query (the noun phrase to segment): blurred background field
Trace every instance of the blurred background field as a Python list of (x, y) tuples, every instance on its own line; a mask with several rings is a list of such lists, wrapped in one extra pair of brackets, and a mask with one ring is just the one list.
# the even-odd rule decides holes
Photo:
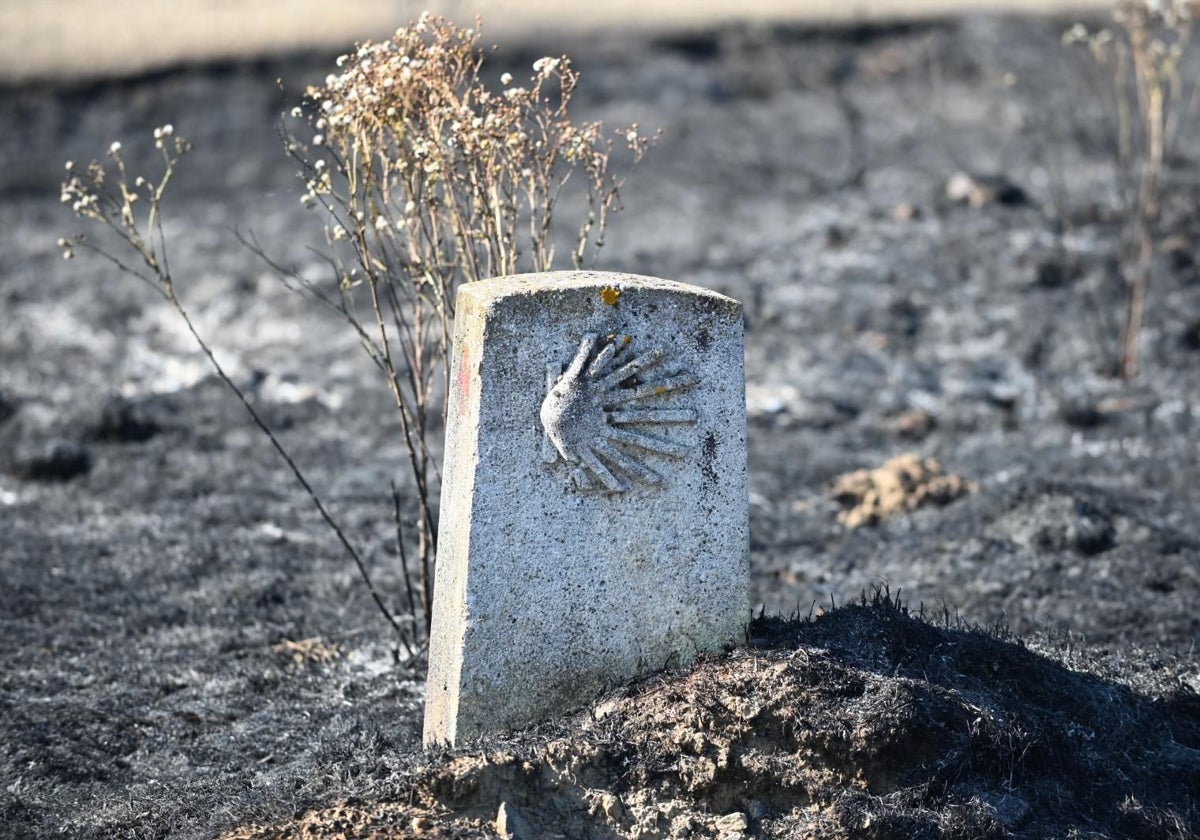
[(171, 0), (44, 0), (34, 3), (0, 3), (0, 81), (130, 73), (183, 62), (262, 55), (301, 48), (337, 48), (356, 40), (384, 36), (426, 8), (461, 21), (482, 15), (489, 37), (506, 38), (541, 32), (585, 32), (593, 29), (710, 27), (734, 21), (754, 21), (768, 24), (803, 21), (840, 23), (944, 15), (979, 11), (1048, 14), (1101, 8), (1095, 0), (757, 0), (728, 3), (717, 0), (671, 0), (649, 3), (638, 0), (616, 0), (595, 4), (554, 3), (535, 0), (500, 0), (422, 4), (406, 0)]

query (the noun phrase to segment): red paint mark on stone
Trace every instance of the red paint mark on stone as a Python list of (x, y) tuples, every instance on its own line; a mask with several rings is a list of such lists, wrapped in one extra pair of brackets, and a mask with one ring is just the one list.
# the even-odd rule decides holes
[(458, 416), (463, 417), (467, 411), (471, 377), (470, 352), (470, 346), (464, 343), (461, 350), (456, 381), (458, 409)]

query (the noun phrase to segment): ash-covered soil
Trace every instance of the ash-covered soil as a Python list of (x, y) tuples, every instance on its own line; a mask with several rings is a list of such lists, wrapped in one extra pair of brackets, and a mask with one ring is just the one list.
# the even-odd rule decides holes
[[(383, 383), (342, 324), (284, 288), (233, 232), (251, 232), (268, 252), (301, 270), (317, 270), (320, 234), (274, 131), (279, 115), (332, 66), (331, 55), (187, 68), (129, 80), (0, 91), (0, 823), (11, 836), (209, 837), (242, 825), (299, 826), (348, 801), (347, 832), (372, 807), (390, 819), (424, 795), (428, 831), (486, 835), (501, 801), (538, 832), (562, 819), (591, 820), (591, 836), (724, 835), (930, 837), (1182, 837), (1197, 836), (1200, 542), (1200, 280), (1196, 272), (1196, 148), (1182, 142), (1168, 178), (1164, 246), (1150, 297), (1141, 376), (1130, 385), (1108, 377), (1120, 292), (1112, 134), (1085, 66), (1058, 45), (1062, 23), (978, 19), (842, 30), (747, 28), (659, 37), (615, 33), (583, 42), (506, 46), (492, 70), (520, 75), (540, 54), (571, 51), (583, 73), (580, 115), (664, 130), (662, 141), (629, 183), (598, 268), (658, 275), (714, 288), (746, 302), (754, 587), (766, 614), (816, 615), (885, 583), (912, 608), (1042, 639), (1031, 646), (913, 620), (891, 607), (836, 609), (811, 624), (759, 623), (751, 646), (613, 701), (610, 713), (568, 719), (450, 757), (419, 754), (423, 664), (396, 665), (387, 630), (334, 538), (159, 298), (94, 258), (62, 262), (54, 240), (79, 228), (57, 200), (64, 160), (90, 160), (119, 137), (129, 159), (150, 159), (152, 127), (169, 122), (195, 142), (169, 211), (173, 271), (197, 323), (367, 555), (377, 585), (401, 601), (388, 482), (396, 479), (411, 511), (401, 444)], [(976, 204), (948, 199), (945, 186), (961, 171), (974, 178)]]

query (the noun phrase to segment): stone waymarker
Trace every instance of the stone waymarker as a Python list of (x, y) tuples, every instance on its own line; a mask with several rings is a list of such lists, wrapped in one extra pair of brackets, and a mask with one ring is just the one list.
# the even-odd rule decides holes
[(706, 290), (654, 278), (594, 272), (561, 272), (498, 279), (462, 287), (457, 301), (424, 736), (427, 744), (458, 742), (486, 732), (522, 725), (589, 702), (598, 692), (646, 672), (689, 663), (697, 654), (742, 642), (749, 617), (748, 529), (742, 315), (739, 302)]

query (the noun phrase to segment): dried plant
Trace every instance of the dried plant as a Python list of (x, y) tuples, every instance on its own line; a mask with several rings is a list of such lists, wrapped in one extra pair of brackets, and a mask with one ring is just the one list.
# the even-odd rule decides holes
[[(415, 549), (419, 579), (414, 610), (429, 620), (437, 533), (435, 508), (440, 478), (429, 445), (433, 431), (443, 423), (455, 292), (459, 284), (496, 276), (554, 268), (560, 219), (574, 232), (570, 258), (575, 268), (596, 257), (611, 213), (617, 209), (620, 180), (613, 170), (614, 144), (599, 122), (573, 123), (567, 110), (580, 78), (567, 57), (545, 57), (534, 63), (528, 83), (518, 86), (506, 72), (499, 91), (490, 90), (480, 79), (485, 59), (478, 30), (459, 27), (441, 18), (425, 16), (385, 41), (365, 43), (337, 61), (341, 71), (308, 90), (305, 103), (292, 112), (312, 134), (307, 142), (291, 137), (288, 148), (303, 166), (308, 190), (302, 201), (324, 214), (333, 278), (325, 283), (290, 274), (291, 282), (344, 317), (389, 385), (416, 486)], [(637, 163), (652, 141), (633, 126), (616, 134), (628, 151), (628, 164)], [(580, 188), (569, 195), (563, 190), (574, 175)], [(397, 539), (402, 550), (410, 543), (402, 532)]]
[(1192, 114), (1200, 87), (1183, 73), (1183, 62), (1190, 46), (1193, 22), (1200, 4), (1193, 0), (1118, 0), (1113, 11), (1113, 26), (1092, 31), (1077, 23), (1063, 35), (1064, 44), (1085, 48), (1095, 63), (1111, 75), (1112, 104), (1116, 114), (1116, 150), (1121, 202), (1126, 229), (1122, 266), (1127, 290), (1126, 306), (1119, 341), (1117, 371), (1128, 380), (1136, 374), (1139, 362), (1138, 347), (1157, 248), (1165, 168), (1186, 119)]
[[(94, 161), (82, 170), (70, 163), (62, 197), (79, 216), (108, 228), (137, 260), (133, 265), (82, 237), (59, 241), (69, 258), (75, 246), (87, 247), (153, 287), (178, 312), (220, 378), (233, 391), (282, 457), (355, 563), (372, 596), (411, 656), (429, 629), (440, 479), (431, 438), (443, 424), (455, 293), (460, 283), (555, 267), (560, 219), (569, 225), (571, 262), (576, 268), (596, 258), (611, 214), (620, 207), (614, 141), (598, 122), (572, 123), (567, 109), (580, 78), (566, 56), (539, 59), (526, 86), (517, 86), (507, 73), (494, 93), (480, 79), (485, 57), (477, 30), (459, 27), (442, 18), (424, 16), (386, 41), (364, 44), (338, 60), (339, 71), (312, 89), (292, 114), (305, 128), (305, 140), (289, 135), (286, 149), (300, 163), (307, 190), (302, 202), (323, 214), (330, 272), (324, 281), (304, 276), (269, 258), (254, 238), (242, 240), (279, 271), (285, 283), (335, 311), (348, 323), (391, 391), (416, 490), (416, 521), (405, 517), (400, 493), (392, 485), (397, 547), (404, 575), (407, 627), (397, 620), (373, 585), (361, 557), (274, 434), (222, 368), (177, 295), (168, 263), (161, 210), (166, 187), (190, 145), (167, 125), (154, 132), (165, 166), (159, 181), (129, 177), (119, 142), (112, 145), (107, 164)], [(634, 126), (617, 133), (629, 165), (638, 162), (652, 141)]]
[(177, 292), (168, 257), (168, 244), (162, 226), (163, 200), (181, 159), (192, 150), (191, 144), (168, 124), (154, 130), (155, 146), (160, 150), (164, 169), (156, 182), (140, 175), (130, 180), (121, 142), (112, 142), (108, 152), (108, 162), (93, 161), (81, 170), (73, 161), (66, 164), (67, 177), (62, 187), (61, 199), (79, 218), (96, 223), (116, 236), (123, 245), (122, 251), (135, 258), (132, 264), (82, 235), (58, 239), (65, 259), (73, 258), (75, 247), (82, 247), (111, 262), (124, 273), (141, 280), (162, 297), (176, 311), (221, 381), (231, 390), (283, 460), (352, 559), (379, 610), (397, 634), (398, 641), (410, 657), (416, 654), (415, 633), (406, 632), (386, 605), (372, 581), (364, 561), (295, 462), (239, 386), (228, 375), (204, 337), (199, 332)]

